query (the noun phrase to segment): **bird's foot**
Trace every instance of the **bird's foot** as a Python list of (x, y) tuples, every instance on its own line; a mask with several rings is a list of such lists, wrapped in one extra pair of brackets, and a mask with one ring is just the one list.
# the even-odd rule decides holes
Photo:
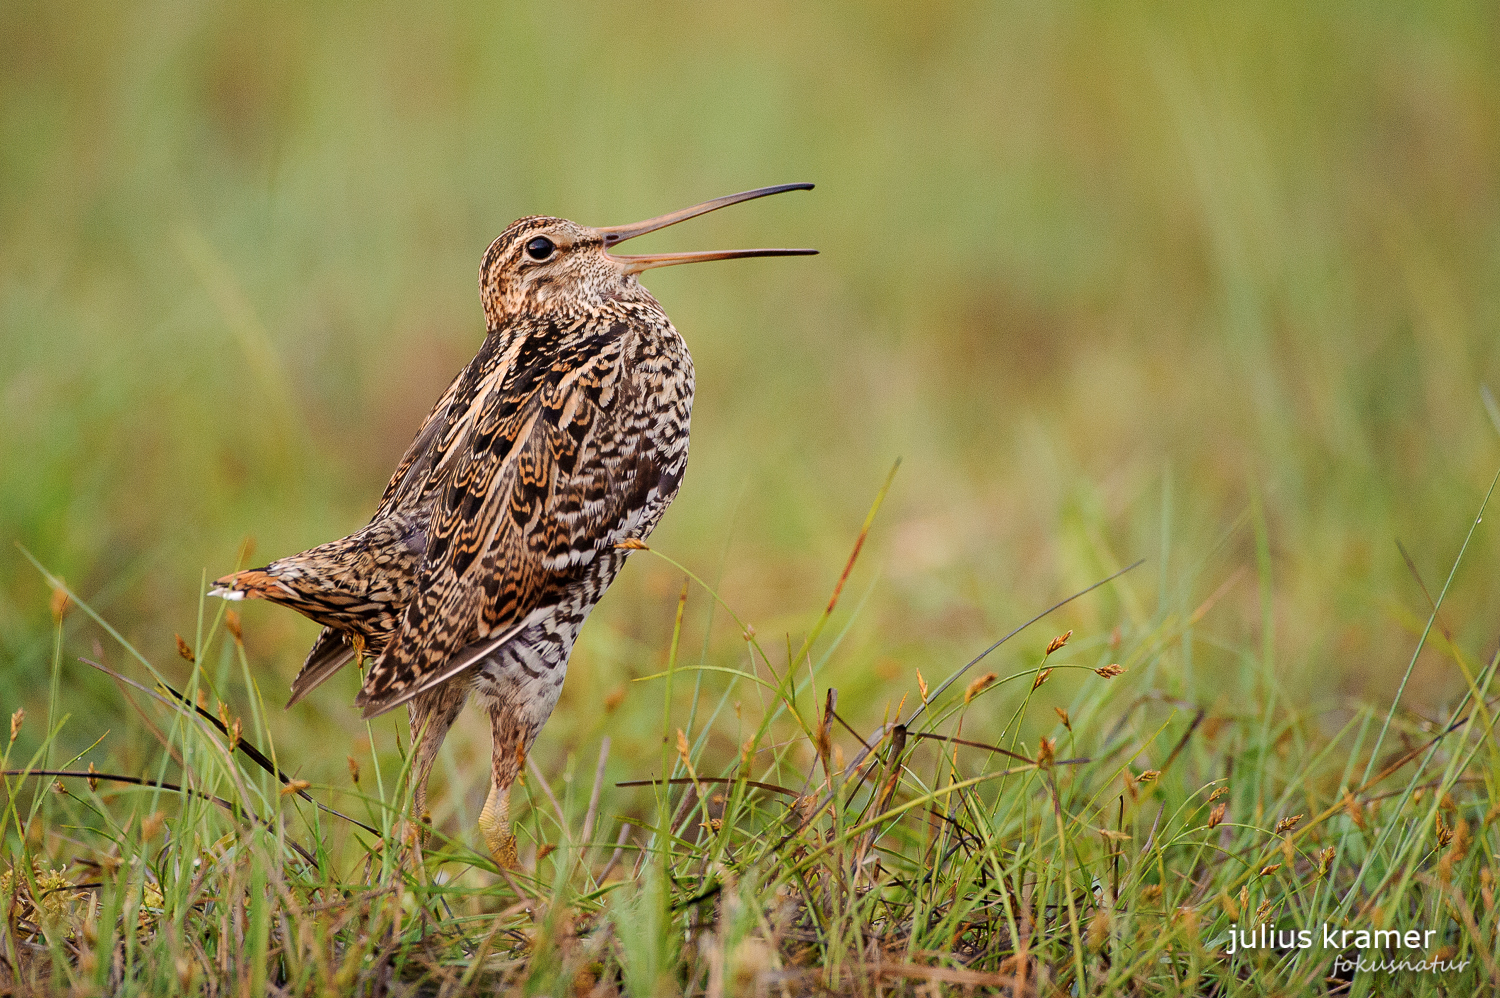
[(508, 786), (503, 790), (494, 784), (481, 812), (478, 822), (491, 856), (501, 869), (512, 870), (519, 868), (516, 836), (511, 832), (508, 820), (509, 800)]
[(519, 870), (517, 839), (513, 834), (508, 834), (501, 841), (488, 843), (490, 848), (492, 858), (499, 868), (506, 870)]

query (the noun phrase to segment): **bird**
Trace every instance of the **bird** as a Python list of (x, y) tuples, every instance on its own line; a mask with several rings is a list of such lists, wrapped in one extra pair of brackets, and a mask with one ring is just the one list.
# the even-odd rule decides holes
[(633, 551), (640, 549), (678, 492), (687, 462), (695, 370), (686, 343), (639, 276), (650, 269), (704, 261), (816, 254), (812, 249), (751, 249), (624, 255), (612, 251), (621, 243), (730, 205), (814, 185), (796, 182), (744, 191), (629, 225), (594, 228), (552, 216), (525, 216), (505, 228), (483, 255), (478, 282), (488, 330), (477, 354), (450, 382), (408, 445), (367, 526), (346, 537), (216, 580), (210, 594), (230, 600), (263, 599), (293, 609), (323, 626), (292, 686), (289, 709), (352, 660), (365, 669), (355, 704), (368, 719), (406, 704), (411, 735), (413, 814), (428, 824), (427, 783), (441, 743), (471, 696), (489, 715), (493, 745), (489, 789), (478, 824), (491, 858), (503, 869), (518, 865), (508, 797), (535, 739), (558, 701), (572, 647), (587, 617)]

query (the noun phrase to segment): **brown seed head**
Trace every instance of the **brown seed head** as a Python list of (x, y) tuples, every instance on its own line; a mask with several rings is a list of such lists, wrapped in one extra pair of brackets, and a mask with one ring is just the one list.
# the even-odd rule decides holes
[(625, 550), (650, 550), (644, 542), (637, 538), (627, 538), (627, 539), (615, 545), (616, 549)]
[(190, 663), (195, 663), (196, 659), (193, 649), (180, 634), (174, 634), (177, 652), (181, 658)]
[(164, 812), (158, 811), (142, 819), (140, 829), (142, 841), (149, 841), (162, 831), (165, 821)]
[(538, 864), (549, 855), (556, 850), (557, 846), (553, 843), (545, 843), (538, 848), (536, 856), (536, 861)]
[(1039, 741), (1039, 745), (1035, 763), (1040, 768), (1047, 768), (1053, 764), (1055, 756), (1055, 744), (1053, 740), (1043, 737)]
[(299, 779), (290, 781), (281, 788), (280, 795), (283, 797), (305, 791), (311, 786), (310, 781)]
[(348, 770), (353, 783), (358, 785), (360, 777), (360, 768), (356, 759), (352, 755), (346, 757)]
[(239, 613), (236, 610), (228, 609), (225, 615), (225, 625), (226, 629), (231, 635), (237, 644), (242, 644), (243, 640), (242, 625)]
[(1070, 629), (1062, 635), (1054, 637), (1047, 647), (1045, 654), (1049, 656), (1063, 647), (1072, 636), (1074, 630)]
[(1318, 869), (1317, 873), (1320, 878), (1326, 876), (1335, 857), (1335, 849), (1330, 846), (1323, 849), (1319, 855)]
[(1138, 778), (1141, 783), (1154, 781), (1160, 777), (1160, 770), (1146, 770), (1141, 773)]
[(1059, 707), (1054, 707), (1054, 711), (1059, 717), (1061, 722), (1068, 731), (1072, 731), (1069, 713), (1066, 709)]
[(24, 708), (19, 708), (11, 714), (10, 725), (10, 741), (14, 742), (17, 738), (21, 730), (24, 721), (25, 713)]
[(1091, 950), (1099, 950), (1109, 938), (1110, 918), (1108, 909), (1100, 907), (1090, 922), (1088, 933), (1088, 945)]
[(1221, 803), (1212, 809), (1207, 824), (1207, 828), (1211, 830), (1219, 825), (1224, 819), (1227, 809), (1227, 804)]
[(1228, 786), (1219, 786), (1210, 795), (1207, 802), (1211, 803), (1217, 800), (1229, 792)]
[(969, 704), (974, 698), (995, 682), (998, 677), (996, 673), (990, 672), (976, 679), (967, 687), (964, 697), (965, 705)]
[(918, 668), (916, 674), (917, 682), (921, 698), (924, 703), (927, 701), (929, 687)]
[(1278, 834), (1291, 830), (1301, 821), (1304, 816), (1303, 814), (1298, 814), (1286, 818), (1279, 821), (1275, 827), (1275, 833)]
[(1453, 827), (1452, 852), (1458, 859), (1462, 859), (1467, 853), (1472, 840), (1472, 836), (1469, 824), (1466, 819), (1460, 816)]
[(228, 749), (232, 754), (238, 746), (242, 738), (243, 731), (242, 720), (235, 717), (229, 727), (229, 735)]
[(1032, 689), (1034, 690), (1038, 688), (1049, 678), (1053, 671), (1053, 668), (1046, 668), (1039, 671), (1034, 681)]
[(50, 610), (55, 623), (61, 623), (70, 605), (69, 595), (62, 584), (53, 589), (50, 600)]
[(92, 792), (97, 792), (98, 788), (98, 780), (94, 775), (97, 771), (92, 761), (88, 765), (88, 772), (90, 775), (87, 780), (88, 786)]
[(176, 958), (174, 962), (179, 988), (179, 992), (184, 994), (189, 992), (197, 971), (197, 963), (192, 957), (184, 955)]
[(1123, 667), (1116, 663), (1093, 670), (1100, 676), (1107, 679), (1116, 677), (1126, 671)]
[(1282, 864), (1278, 863), (1268, 865), (1262, 868), (1259, 873), (1260, 876), (1266, 876), (1271, 874), (1280, 869)]
[(1352, 822), (1361, 830), (1365, 829), (1364, 805), (1347, 790), (1344, 791), (1343, 804), (1346, 813)]

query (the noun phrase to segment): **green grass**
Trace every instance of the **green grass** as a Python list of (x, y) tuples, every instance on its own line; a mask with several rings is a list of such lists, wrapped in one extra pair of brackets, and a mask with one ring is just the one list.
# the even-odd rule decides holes
[[(277, 745), (264, 701), (224, 699), (204, 663), (237, 669), (257, 689), (242, 639), (203, 606), (186, 690), (166, 692), (163, 674), (85, 605), (78, 605), (158, 687), (119, 681), (160, 742), (146, 782), (171, 781), (176, 790), (91, 779), (54, 750), (70, 720), (56, 699), (40, 746), (20, 765), (17, 718), (6, 756), (10, 910), (0, 941), (9, 985), (23, 991), (129, 994), (523, 993), (532, 994), (876, 994), (999, 988), (1027, 994), (1326, 994), (1345, 948), (1323, 946), (1327, 930), (1416, 932), (1422, 945), (1397, 952), (1364, 946), (1364, 960), (1445, 961), (1442, 972), (1346, 972), (1338, 994), (1465, 994), (1500, 985), (1494, 958), (1497, 746), (1492, 734), (1498, 654), (1479, 664), (1446, 645), (1470, 692), (1435, 719), (1373, 704), (1332, 715), (1299, 707), (1255, 648), (1241, 649), (1240, 696), (1202, 707), (1164, 692), (1195, 644), (1212, 644), (1213, 597), (1107, 633), (1058, 635), (1040, 656), (1005, 676), (989, 670), (994, 647), (936, 683), (911, 670), (916, 687), (879, 727), (859, 732), (838, 713), (839, 692), (821, 680), (841, 653), (839, 597), (876, 513), (873, 508), (831, 599), (798, 649), (776, 647), (723, 605), (742, 641), (739, 655), (684, 655), (685, 609), (718, 593), (684, 580), (663, 672), (637, 681), (664, 684), (659, 777), (609, 785), (610, 741), (605, 738), (594, 765), (570, 753), (559, 775), (532, 766), (524, 785), (522, 869), (501, 872), (473, 848), (473, 828), (442, 819), (424, 844), (409, 814), (401, 730), (369, 733), (374, 752), (350, 759), (347, 782), (317, 786), (274, 778), (299, 763)], [(1234, 925), (1309, 932), (1304, 945), (1226, 953)], [(674, 687), (692, 686), (687, 719), (671, 709)], [(265, 746), (266, 765), (250, 764), (246, 741)], [(1439, 621), (1445, 583), (1422, 636)]]

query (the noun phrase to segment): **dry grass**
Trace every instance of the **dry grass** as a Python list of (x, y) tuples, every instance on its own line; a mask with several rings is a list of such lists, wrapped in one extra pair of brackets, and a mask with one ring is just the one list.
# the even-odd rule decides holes
[[(590, 768), (572, 760), (558, 778), (529, 767), (523, 869), (502, 872), (470, 847), (471, 829), (438, 827), (425, 843), (409, 816), (401, 748), (349, 762), (349, 783), (318, 787), (283, 776), (263, 704), (220, 701), (199, 661), (222, 653), (250, 670), (236, 624), (205, 620), (183, 693), (116, 678), (161, 744), (146, 777), (96, 776), (53, 754), (67, 723), (64, 695), (30, 758), (12, 757), (20, 734), (41, 719), (12, 720), (5, 836), (18, 846), (3, 884), (11, 899), (0, 945), (5, 981), (19, 992), (167, 994), (753, 994), (1260, 994), (1401, 993), (1462, 993), (1500, 984), (1493, 957), (1496, 745), (1491, 735), (1497, 657), (1478, 664), (1448, 646), (1471, 691), (1440, 718), (1363, 706), (1330, 721), (1298, 708), (1251, 652), (1240, 680), (1254, 695), (1200, 707), (1161, 693), (1160, 673), (1194, 636), (1218, 596), (1141, 628), (1056, 636), (1037, 660), (1005, 675), (980, 671), (994, 647), (932, 686), (914, 665), (915, 692), (873, 730), (859, 731), (838, 713), (838, 692), (817, 680), (841, 642), (825, 637), (855, 556), (801, 648), (777, 653), (743, 620), (740, 661), (680, 659), (684, 609), (701, 584), (683, 586), (665, 669), (641, 682), (696, 685), (689, 720), (663, 712), (660, 778), (607, 783), (609, 739)], [(1322, 926), (1435, 932), (1405, 957), (1462, 966), (1439, 974), (1341, 975), (1325, 947), (1225, 953), (1232, 924), (1320, 932)], [(1078, 676), (1063, 707), (1049, 695), (1066, 675)], [(159, 672), (121, 640), (133, 671)], [(94, 612), (73, 595), (54, 603), (63, 612)], [(1041, 735), (1021, 738), (1026, 716)]]

